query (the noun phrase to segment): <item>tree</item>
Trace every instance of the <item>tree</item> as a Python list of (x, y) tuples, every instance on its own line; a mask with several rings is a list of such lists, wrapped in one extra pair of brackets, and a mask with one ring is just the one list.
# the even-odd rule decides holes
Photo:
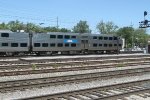
[(8, 29), (8, 25), (3, 22), (3, 23), (0, 24), (0, 29)]
[(149, 37), (147, 33), (146, 34), (146, 30), (142, 29), (138, 29), (140, 28), (136, 29), (135, 29), (133, 38), (133, 42), (134, 42), (136, 46), (138, 46), (142, 48), (146, 47)]
[(120, 36), (125, 39), (125, 47), (127, 47), (127, 48), (132, 46), (132, 40), (133, 36), (132, 38), (134, 30), (132, 27), (122, 27), (124, 28), (120, 28), (117, 32), (117, 35)]
[(44, 30), (48, 32), (59, 32), (59, 29), (55, 27), (45, 27)]
[(91, 29), (90, 31), (89, 26), (87, 23), (87, 21), (78, 21), (80, 22), (76, 24), (78, 25), (74, 26), (73, 31), (75, 33), (91, 33)]
[(62, 28), (58, 30), (61, 32), (70, 32), (72, 31), (65, 28)]
[(117, 28), (119, 27), (113, 23), (114, 22), (109, 21), (105, 23), (104, 24), (103, 20), (101, 20), (96, 27), (100, 33), (105, 34), (114, 34), (115, 33)]

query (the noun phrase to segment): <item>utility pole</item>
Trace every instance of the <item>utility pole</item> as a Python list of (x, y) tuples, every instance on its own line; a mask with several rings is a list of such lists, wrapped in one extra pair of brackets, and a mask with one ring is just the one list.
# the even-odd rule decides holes
[(58, 15), (57, 17), (57, 26), (56, 26), (58, 30), (59, 25), (58, 24)]
[[(135, 45), (134, 44), (134, 32), (132, 32), (132, 49), (133, 49)], [(132, 29), (133, 26), (132, 21), (130, 26)]]

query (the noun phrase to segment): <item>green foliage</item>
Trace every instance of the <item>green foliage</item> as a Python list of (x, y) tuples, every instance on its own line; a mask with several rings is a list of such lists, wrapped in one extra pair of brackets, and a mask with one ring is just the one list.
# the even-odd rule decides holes
[(135, 29), (134, 34), (133, 38), (134, 36), (133, 41), (135, 44), (135, 45), (139, 45), (138, 46), (143, 48), (146, 47), (147, 43), (147, 42), (149, 38), (148, 34), (147, 34), (145, 29)]
[(73, 31), (75, 33), (91, 33), (91, 29), (90, 31), (89, 26), (87, 23), (87, 21), (78, 21), (80, 22), (76, 24), (78, 25), (74, 26)]
[(37, 68), (36, 64), (31, 64), (32, 69), (35, 70)]
[(144, 48), (142, 47), (146, 47), (148, 39), (149, 39), (149, 37), (145, 30), (143, 29), (135, 29), (131, 27), (122, 27), (124, 28), (120, 28), (117, 32), (117, 35), (120, 36), (125, 39), (125, 44), (126, 48), (131, 48), (133, 46), (138, 46)]
[(113, 23), (114, 22), (109, 21), (105, 23), (104, 23), (102, 19), (98, 24), (97, 27), (96, 27), (101, 34), (114, 34), (115, 33), (117, 28), (119, 27)]
[(120, 28), (117, 32), (117, 35), (120, 36), (125, 39), (125, 45), (128, 49), (128, 47), (131, 47), (132, 42), (132, 38), (134, 30), (132, 27), (122, 27), (124, 28)]
[(71, 30), (64, 28), (49, 27), (42, 27), (33, 23), (29, 23), (25, 24), (24, 23), (17, 20), (15, 21), (11, 21), (7, 23), (1, 23), (0, 25), (0, 29), (4, 29), (5, 31), (5, 29), (10, 30), (14, 32), (17, 32), (17, 30), (25, 30), (25, 32), (41, 33), (52, 32), (71, 32)]
[(125, 67), (125, 64), (121, 63), (120, 63), (115, 66), (117, 67)]

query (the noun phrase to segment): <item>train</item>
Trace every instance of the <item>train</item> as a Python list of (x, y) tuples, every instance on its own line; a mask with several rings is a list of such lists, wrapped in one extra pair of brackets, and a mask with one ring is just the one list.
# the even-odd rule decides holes
[(15, 32), (3, 30), (4, 31), (0, 31), (0, 55), (22, 55), (29, 54), (44, 55), (63, 54), (93, 54), (112, 53), (119, 53), (119, 52), (122, 48), (122, 46), (123, 42), (121, 38), (115, 35), (109, 34), (101, 34), (81, 33), (68, 33), (58, 32), (38, 33), (33, 33), (19, 32)]

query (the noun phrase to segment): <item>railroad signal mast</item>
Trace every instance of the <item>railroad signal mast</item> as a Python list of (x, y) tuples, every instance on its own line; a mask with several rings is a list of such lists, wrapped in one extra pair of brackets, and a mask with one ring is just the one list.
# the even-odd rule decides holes
[(145, 18), (147, 15), (147, 11), (144, 11), (144, 21), (139, 22), (139, 28), (146, 28), (150, 27), (150, 22), (149, 24), (150, 21)]

